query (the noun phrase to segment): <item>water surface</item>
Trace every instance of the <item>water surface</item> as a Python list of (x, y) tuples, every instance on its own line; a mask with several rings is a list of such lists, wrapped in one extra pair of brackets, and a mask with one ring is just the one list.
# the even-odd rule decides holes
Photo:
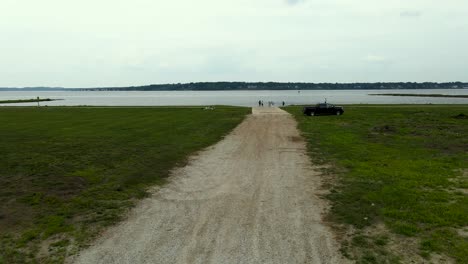
[[(279, 106), (283, 101), (287, 104), (313, 104), (325, 101), (336, 104), (468, 104), (468, 99), (464, 98), (407, 97), (385, 96), (372, 96), (368, 94), (389, 93), (441, 94), (456, 95), (468, 95), (468, 89), (428, 89), (426, 90), (305, 90), (301, 91), (293, 90), (285, 90), (273, 91), (269, 90), (257, 91), (95, 91), (46, 91), (42, 92), (20, 91), (8, 91), (0, 92), (0, 100), (29, 99), (38, 97), (64, 100), (49, 102), (41, 102), (41, 105), (56, 106), (77, 106), (81, 105), (96, 106), (171, 106), (194, 105), (218, 105), (251, 106), (257, 105), (259, 100), (266, 102), (272, 101)], [(0, 104), (0, 106), (20, 106), (30, 106), (37, 105), (37, 103), (19, 103), (17, 104)]]

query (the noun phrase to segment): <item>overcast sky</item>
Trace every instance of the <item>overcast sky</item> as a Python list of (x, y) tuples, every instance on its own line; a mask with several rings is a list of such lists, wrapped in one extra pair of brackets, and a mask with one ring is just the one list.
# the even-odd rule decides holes
[(0, 87), (45, 86), (84, 87), (141, 85), (155, 83), (168, 83), (206, 81), (356, 82), (397, 81), (468, 81), (468, 0), (227, 0), (12, 0), (0, 0)]

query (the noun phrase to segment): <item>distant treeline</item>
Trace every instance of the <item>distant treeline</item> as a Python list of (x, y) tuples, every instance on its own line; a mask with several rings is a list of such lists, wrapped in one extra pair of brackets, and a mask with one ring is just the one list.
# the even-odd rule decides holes
[(55, 91), (59, 90), (66, 91), (155, 91), (203, 91), (226, 90), (355, 90), (400, 89), (455, 89), (468, 88), (468, 83), (456, 82), (439, 83), (429, 82), (420, 83), (410, 82), (374, 83), (290, 83), (268, 82), (198, 82), (196, 83), (160, 84), (155, 84), (144, 86), (118, 87), (84, 88), (53, 88), (43, 87), (21, 88), (0, 88), (0, 91), (16, 91), (20, 90), (27, 91)]
[(468, 98), (468, 95), (454, 95), (436, 94), (405, 94), (395, 93), (392, 93), (388, 94), (370, 94), (368, 95), (375, 96), (398, 96), (417, 97), (437, 97), (454, 98)]
[(18, 103), (31, 103), (42, 102), (53, 101), (64, 100), (62, 99), (54, 99), (47, 98), (43, 99), (26, 99), (8, 100), (0, 100), (0, 104)]

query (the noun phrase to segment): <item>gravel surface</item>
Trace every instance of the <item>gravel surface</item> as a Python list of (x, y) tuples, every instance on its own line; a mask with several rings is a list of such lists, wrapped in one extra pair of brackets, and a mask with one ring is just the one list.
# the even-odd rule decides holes
[(306, 145), (298, 131), (293, 117), (279, 108), (254, 108), (251, 115), (223, 140), (193, 157), (187, 166), (175, 170), (169, 184), (158, 190), (130, 213), (127, 220), (109, 229), (90, 247), (71, 260), (77, 263), (283, 263), (345, 263), (338, 251), (338, 246), (331, 231), (322, 221), (322, 216), (327, 206), (326, 201), (318, 197), (324, 192), (320, 188), (321, 183), (320, 174), (311, 163), (306, 152)]

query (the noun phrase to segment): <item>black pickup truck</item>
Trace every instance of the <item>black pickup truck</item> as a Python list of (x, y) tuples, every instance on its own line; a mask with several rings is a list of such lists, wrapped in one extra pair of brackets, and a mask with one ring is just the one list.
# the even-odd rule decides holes
[(304, 114), (309, 116), (322, 115), (341, 115), (345, 112), (344, 111), (343, 107), (330, 104), (326, 103), (321, 103), (314, 106), (306, 106), (302, 109)]

